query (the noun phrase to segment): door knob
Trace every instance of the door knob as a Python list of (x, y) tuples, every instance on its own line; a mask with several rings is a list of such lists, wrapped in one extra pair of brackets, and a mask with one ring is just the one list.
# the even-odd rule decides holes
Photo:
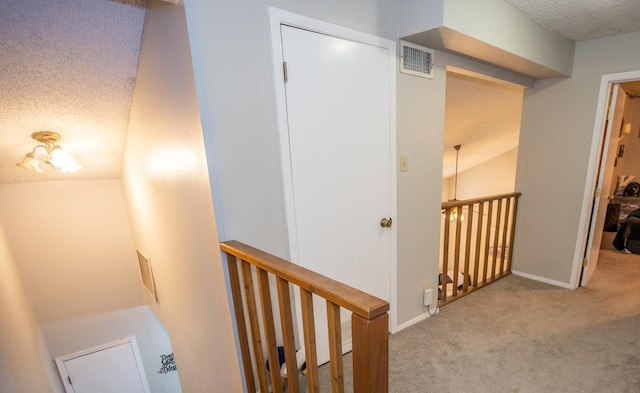
[(382, 218), (380, 222), (380, 226), (383, 227), (391, 227), (392, 223), (392, 219), (390, 218)]

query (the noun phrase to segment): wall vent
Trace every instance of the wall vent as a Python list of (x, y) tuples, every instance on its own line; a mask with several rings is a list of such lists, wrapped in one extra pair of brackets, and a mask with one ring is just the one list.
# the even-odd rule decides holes
[(151, 261), (138, 251), (137, 250), (137, 254), (143, 283), (145, 287), (157, 303), (157, 296), (153, 274), (150, 262)]
[(434, 53), (433, 49), (420, 46), (409, 42), (401, 41), (401, 57), (400, 72), (425, 78), (433, 79), (433, 57)]

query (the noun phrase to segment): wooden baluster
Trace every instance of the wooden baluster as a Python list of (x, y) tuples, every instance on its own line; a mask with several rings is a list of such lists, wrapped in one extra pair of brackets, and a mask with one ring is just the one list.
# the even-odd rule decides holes
[(509, 246), (509, 252), (507, 264), (507, 271), (511, 272), (511, 266), (513, 251), (513, 247), (515, 232), (515, 226), (517, 213), (518, 201), (518, 196), (514, 196), (514, 202), (511, 221), (510, 235)]
[(302, 317), (304, 337), (305, 347), (305, 352), (307, 372), (306, 371), (308, 393), (319, 393), (319, 382), (315, 330), (315, 326), (313, 306), (313, 296), (311, 292), (300, 288), (301, 301)]
[(287, 380), (288, 392), (295, 393), (299, 392), (299, 385), (294, 332), (293, 327), (293, 320), (291, 308), (291, 301), (288, 281), (278, 277), (277, 280), (277, 285), (281, 323), (284, 346), (286, 367), (287, 371)]
[(484, 263), (483, 267), (484, 267), (482, 284), (484, 285), (487, 284), (488, 266), (489, 254), (490, 242), (491, 224), (493, 220), (492, 212), (493, 208), (493, 201), (488, 201), (488, 211), (486, 231), (485, 237), (484, 258)]
[(271, 298), (268, 273), (264, 269), (256, 268), (258, 280), (258, 285), (262, 310), (263, 326), (265, 333), (265, 337), (268, 361), (269, 361), (269, 370), (271, 377), (271, 382), (272, 392), (281, 393), (283, 390), (282, 380), (280, 372), (280, 365), (276, 338)]
[(475, 252), (474, 259), (475, 257), (474, 267), (474, 271), (473, 284), (476, 289), (478, 286), (479, 271), (480, 261), (480, 253), (482, 237), (482, 229), (483, 217), (484, 201), (479, 204), (478, 222), (476, 225), (476, 231)]
[(458, 205), (456, 212), (456, 232), (454, 250), (454, 267), (452, 281), (453, 281), (452, 288), (452, 297), (456, 297), (458, 290), (458, 278), (460, 259), (460, 250), (461, 234), (462, 212), (462, 207)]
[(250, 323), (255, 367), (258, 375), (258, 379), (260, 388), (260, 392), (268, 392), (268, 385), (265, 366), (263, 362), (263, 352), (261, 336), (258, 319), (257, 310), (257, 306), (255, 298), (253, 279), (251, 269), (251, 265), (247, 262), (241, 259), (243, 277), (243, 281), (245, 296), (247, 303), (247, 310)]
[(233, 305), (236, 322), (238, 337), (241, 353), (241, 360), (244, 372), (247, 390), (251, 392), (256, 392), (254, 376), (251, 364), (251, 355), (248, 341), (247, 328), (245, 317), (238, 270), (236, 257), (225, 252), (227, 260), (230, 284), (233, 301)]
[(464, 274), (463, 288), (463, 292), (468, 292), (469, 281), (470, 271), (469, 273), (470, 263), (470, 256), (471, 242), (473, 222), (473, 203), (468, 206), (468, 211), (466, 225), (466, 229), (465, 254), (463, 274)]
[(509, 218), (511, 199), (506, 197), (506, 205), (504, 215), (504, 222), (502, 232), (501, 246), (500, 263), (500, 276), (504, 276), (505, 272), (504, 267), (505, 269), (505, 254), (507, 243), (507, 234), (509, 223)]
[[(247, 371), (247, 390), (252, 391), (268, 392), (267, 376), (264, 360), (263, 340), (255, 295), (259, 291), (263, 315), (264, 338), (270, 365), (278, 363), (274, 356), (275, 330), (269, 281), (272, 273), (276, 278), (281, 318), (286, 360), (295, 356), (294, 347), (293, 319), (290, 301), (290, 284), (300, 287), (302, 328), (304, 339), (309, 393), (319, 393), (319, 386), (313, 302), (316, 295), (326, 300), (331, 364), (332, 391), (340, 393), (344, 392), (344, 382), (340, 314), (341, 306), (367, 321), (368, 329), (358, 328), (362, 321), (356, 322), (356, 331), (365, 330), (362, 337), (353, 337), (357, 354), (356, 368), (366, 367), (362, 370), (354, 370), (354, 375), (370, 375), (369, 380), (388, 381), (388, 370), (383, 370), (379, 367), (388, 367), (388, 349), (380, 348), (381, 343), (388, 347), (388, 336), (382, 340), (375, 338), (380, 334), (375, 332), (388, 330), (376, 319), (384, 314), (384, 326), (388, 326), (388, 302), (287, 261), (234, 240), (220, 243), (220, 248), (228, 254), (228, 260), (233, 262), (229, 255), (233, 255), (239, 260), (237, 264), (230, 263), (231, 287), (236, 299), (240, 299), (240, 303), (234, 303), (239, 328), (244, 330), (246, 336), (251, 335), (251, 343), (240, 331), (238, 335), (242, 347), (249, 348), (243, 350), (243, 364)], [(278, 378), (274, 376), (274, 390), (282, 389), (277, 386)], [(389, 387), (386, 381), (380, 391), (385, 393)], [(293, 376), (297, 375), (297, 371), (292, 368), (287, 370)], [(258, 387), (256, 390), (253, 372), (257, 374)], [(258, 276), (258, 289), (254, 285), (254, 275)], [(289, 385), (288, 391), (297, 389), (294, 385)], [(374, 359), (376, 353), (385, 358)], [(249, 328), (243, 319), (249, 318)], [(363, 357), (370, 363), (362, 362)], [(254, 367), (250, 366), (253, 357)], [(291, 367), (296, 363), (290, 360)], [(365, 354), (368, 349), (370, 355)]]
[(446, 207), (445, 211), (444, 224), (443, 247), (443, 264), (442, 271), (440, 275), (441, 296), (440, 303), (441, 305), (445, 304), (447, 299), (448, 271), (449, 250), (450, 236), (450, 221), (451, 209)]
[(498, 244), (499, 234), (500, 222), (502, 205), (502, 201), (501, 199), (497, 201), (496, 224), (493, 239), (494, 237), (493, 248), (492, 262), (491, 277), (492, 282), (495, 280), (497, 260), (498, 251)]
[(379, 393), (387, 393), (389, 388), (388, 369), (388, 353), (389, 349), (388, 340), (388, 314), (386, 313), (369, 320), (352, 313), (352, 349), (354, 388), (354, 392)]
[(327, 300), (326, 302), (327, 312), (327, 318), (329, 342), (330, 361), (331, 377), (332, 393), (344, 393), (342, 345), (340, 317), (340, 307), (337, 305)]

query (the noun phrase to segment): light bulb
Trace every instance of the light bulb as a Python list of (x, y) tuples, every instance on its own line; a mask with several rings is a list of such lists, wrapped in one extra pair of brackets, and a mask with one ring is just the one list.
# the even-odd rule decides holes
[(21, 162), (17, 164), (16, 165), (21, 168), (27, 170), (31, 172), (40, 173), (42, 172), (42, 170), (39, 166), (39, 161), (35, 158), (33, 153), (27, 153)]

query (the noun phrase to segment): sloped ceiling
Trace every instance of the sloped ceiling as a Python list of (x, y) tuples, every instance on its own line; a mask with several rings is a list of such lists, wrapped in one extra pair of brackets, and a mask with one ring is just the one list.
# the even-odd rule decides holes
[[(0, 4), (0, 109), (0, 137), (0, 183), (10, 183), (51, 180), (119, 178), (122, 155), (137, 68), (142, 32), (146, 11), (145, 2), (138, 1), (118, 2), (102, 0), (2, 0)], [(61, 173), (45, 165), (41, 174), (31, 173), (14, 166), (38, 143), (29, 136), (37, 130), (52, 130), (61, 134), (60, 146), (73, 155), (84, 168), (76, 173)]]
[[(147, 4), (147, 0), (1, 0), (0, 5), (0, 165), (0, 183), (111, 178), (119, 178), (131, 101), (135, 80), (142, 32)], [(640, 30), (640, 8), (637, 0), (507, 0), (538, 22), (575, 40), (580, 40)], [(66, 175), (47, 167), (42, 174), (29, 173), (14, 166), (37, 144), (29, 136), (37, 130), (53, 130), (63, 135), (59, 145), (74, 155), (84, 168), (76, 173)], [(486, 135), (491, 128), (486, 123), (475, 126), (473, 135)], [(469, 137), (460, 135), (455, 143), (471, 146), (464, 138)], [(482, 149), (492, 156), (489, 146)], [(470, 150), (463, 147), (461, 157)], [(168, 3), (180, 3), (180, 0), (169, 0)]]
[(443, 178), (455, 175), (455, 161), (456, 153), (453, 146), (460, 144), (458, 170), (462, 172), (518, 147), (520, 124), (524, 87), (494, 80), (480, 79), (476, 77), (448, 71), (446, 86)]

